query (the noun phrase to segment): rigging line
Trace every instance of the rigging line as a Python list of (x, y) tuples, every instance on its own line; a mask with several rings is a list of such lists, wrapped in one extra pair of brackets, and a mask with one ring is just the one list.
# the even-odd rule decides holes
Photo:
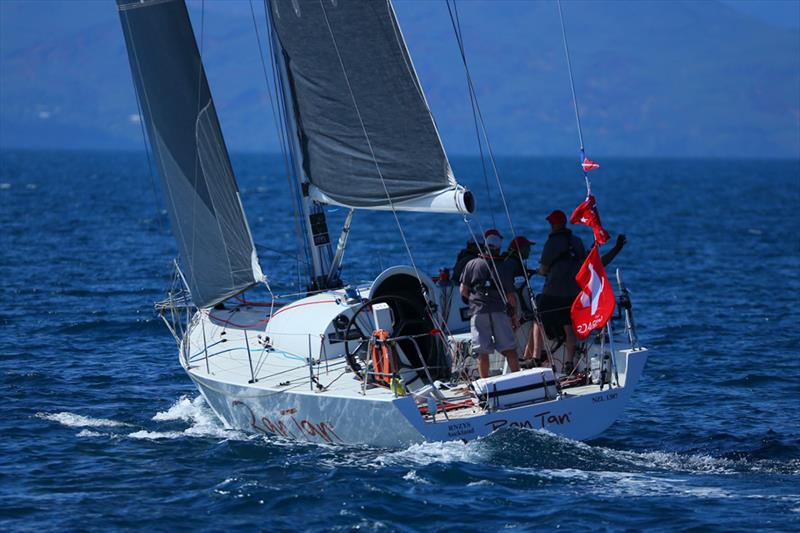
[(293, 254), (287, 251), (281, 250), (275, 248), (269, 247), (260, 243), (256, 243), (256, 249), (261, 249), (292, 259), (296, 261), (303, 262), (307, 262), (302, 258), (297, 253)]
[[(264, 12), (268, 35), (267, 44), (272, 72), (272, 89), (274, 98), (270, 100), (272, 106), (274, 102), (273, 112), (284, 162), (284, 167), (293, 208), (296, 245), (298, 252), (302, 249), (306, 257), (305, 263), (308, 269), (308, 275), (312, 278), (311, 254), (306, 241), (303, 237), (300, 222), (302, 215), (300, 205), (302, 201), (297, 183), (298, 180), (292, 180), (292, 168), (294, 168), (294, 157), (292, 145), (288, 138), (289, 133), (286, 124), (286, 115), (285, 102), (282, 83), (278, 83), (281, 76), (276, 58), (276, 54), (279, 49), (276, 43), (278, 35), (273, 31), (274, 27), (271, 23), (271, 11), (267, 0), (263, 0)], [(298, 260), (297, 264), (298, 278), (299, 283), (300, 263)], [(280, 99), (283, 105), (276, 103)], [(274, 112), (277, 107), (277, 118)]]
[(584, 147), (579, 111), (574, 84), (574, 81), (570, 56), (568, 46), (562, 9), (560, 0), (556, 0), (562, 33), (562, 36), (567, 63), (574, 109), (579, 138), (580, 150), (583, 151)]
[[(488, 153), (496, 180), (502, 202), (512, 234), (512, 238), (516, 238), (516, 233), (502, 186), (496, 163), (486, 127), (482, 114), (470, 71), (463, 48), (463, 36), (460, 31), (460, 24), (457, 26), (451, 11), (451, 19), (459, 44), (462, 60), (466, 75), (470, 92), (474, 99), (474, 104), (480, 123)], [(540, 327), (543, 327), (541, 321), (538, 317), (538, 311), (535, 299), (535, 293), (529, 279), (528, 275), (524, 276), (529, 295), (532, 308), (536, 314)], [(525, 271), (525, 264), (520, 254), (519, 259), (524, 273)], [(550, 350), (546, 349), (549, 357)]]
[(426, 297), (424, 297), (426, 288), (415, 262), (411, 250), (399, 219), (398, 215), (382, 174), (381, 170), (357, 103), (341, 54), (324, 6), (323, 0), (320, 0), (320, 6), (340, 64), (354, 107), (357, 116), (374, 164), (388, 201), (402, 240), (407, 252), (408, 256), (420, 285), (421, 290), (426, 307), (432, 322), (437, 329), (441, 330), (443, 329), (436, 319), (436, 315), (432, 309)]
[[(142, 138), (147, 161), (147, 165), (156, 213), (156, 218), (159, 225), (159, 230), (161, 234), (167, 234), (162, 220), (161, 219), (157, 191), (150, 153), (144, 123), (144, 118), (138, 90), (134, 90)], [(127, 25), (127, 14), (125, 14), (125, 20)], [(138, 67), (138, 55), (136, 61)], [(130, 27), (128, 26), (131, 37)], [(134, 48), (134, 55), (135, 53), (135, 45)]]
[[(564, 48), (567, 64), (574, 110), (578, 132), (581, 156), (581, 165), (585, 157), (585, 150), (580, 119), (579, 108), (574, 83), (574, 79), (568, 45), (563, 14), (560, 0), (556, 0), (558, 10)], [(585, 182), (587, 189), (587, 195), (591, 193), (591, 183), (586, 169), (582, 167), (584, 175)]]
[[(270, 84), (268, 75), (261, 41), (253, 5), (253, 1), (249, 0), (249, 5), (259, 52), (259, 58), (264, 78), (273, 119), (273, 122), (281, 145), (281, 149), (284, 160), (285, 168), (288, 174), (289, 167), (288, 160), (285, 151), (285, 147), (284, 140), (282, 136), (282, 130), (279, 124), (279, 119), (274, 100), (270, 92)], [(271, 47), (269, 43), (269, 39), (267, 39), (269, 50), (271, 53)], [(267, 10), (266, 0), (264, 6)], [(269, 24), (267, 30), (269, 33)]]
[[(199, 116), (201, 108), (201, 92), (203, 72), (203, 65), (202, 60), (204, 44), (204, 28), (205, 6), (205, 0), (201, 0), (201, 14), (200, 33), (198, 57), (197, 107), (195, 117), (195, 156), (194, 181), (193, 186), (197, 189), (198, 177), (198, 170), (201, 170), (199, 148), (197, 140), (197, 120)], [(194, 257), (194, 250), (196, 242), (197, 233), (195, 226), (197, 201), (200, 194), (194, 194), (192, 201), (192, 214), (190, 219), (192, 222), (192, 239), (190, 251), (191, 256)]]
[[(131, 39), (134, 59), (136, 66), (136, 72), (137, 76), (134, 77), (134, 82), (139, 84), (141, 88), (143, 96), (144, 104), (148, 111), (148, 115), (152, 117), (152, 110), (149, 97), (148, 96), (147, 85), (142, 74), (142, 69), (135, 43), (135, 39), (127, 13), (125, 13), (124, 18), (126, 27)], [(166, 190), (167, 199), (172, 206), (172, 212), (177, 214), (177, 209), (174, 202), (174, 197), (170, 186), (168, 180), (164, 179), (162, 182)], [(185, 238), (183, 233), (183, 229), (180, 224), (174, 224), (173, 229), (179, 241), (179, 247), (185, 244)], [(161, 168), (164, 168), (165, 162), (160, 151), (155, 151), (154, 156), (158, 157)], [(184, 278), (184, 284), (187, 288), (187, 292), (191, 295)], [(138, 93), (137, 91), (137, 102), (138, 100)]]
[[(475, 105), (475, 98), (469, 83), (468, 84), (470, 101), (476, 137), (480, 154), (481, 164), (486, 190), (490, 215), (492, 219), (493, 227), (497, 226), (493, 210), (493, 205), (483, 147), (479, 130), (478, 121)], [(451, 11), (450, 4), (450, 0), (446, 0), (446, 3), (454, 29), (460, 52), (464, 61), (466, 61), (465, 54), (465, 50), (456, 0), (453, 0), (453, 11)]]
[(141, 103), (139, 98), (138, 91), (134, 91), (137, 105), (137, 110), (139, 114), (139, 122), (143, 141), (144, 149), (146, 155), (148, 172), (150, 180), (151, 188), (153, 195), (154, 204), (156, 209), (156, 217), (159, 227), (159, 232), (166, 235), (166, 231), (161, 216), (158, 199), (157, 190), (155, 183), (155, 179), (152, 168), (152, 163), (144, 126), (144, 120)]
[(295, 219), (296, 238), (300, 240), (297, 248), (301, 248), (306, 257), (306, 264), (308, 268), (306, 273), (309, 279), (314, 278), (313, 269), (311, 244), (303, 236), (303, 230), (299, 229), (301, 225), (300, 221), (304, 219), (305, 215), (301, 208), (303, 201), (301, 187), (302, 187), (301, 180), (299, 156), (295, 152), (296, 148), (295, 143), (290, 141), (289, 137), (292, 133), (289, 128), (288, 108), (289, 104), (286, 100), (285, 91), (283, 85), (284, 82), (282, 70), (275, 64), (276, 74), (280, 79), (280, 83), (276, 81), (278, 97), (283, 101), (283, 105), (279, 108), (284, 126), (284, 133), (288, 147), (288, 152), (291, 165), (293, 170), (287, 174), (287, 182), (293, 201), (293, 205), (296, 214)]
[[(484, 140), (486, 142), (487, 150), (500, 195), (507, 219), (511, 229), (513, 239), (517, 236), (513, 225), (505, 196), (502, 186), (493, 151), (485, 123), (479, 103), (470, 71), (465, 55), (462, 52), (461, 56), (467, 79), (469, 88), (475, 99), (475, 106), (481, 127)], [(455, 23), (451, 18), (451, 22)]]
[[(478, 144), (489, 203), (489, 209), (494, 227), (496, 223), (492, 209), (491, 197), (485, 163), (484, 153), (478, 126), (478, 118), (476, 112), (476, 101), (470, 77), (469, 70), (465, 68), (468, 90)], [(466, 67), (466, 59), (460, 22), (457, 9), (457, 4), (454, 0), (452, 11), (450, 5), (450, 0), (446, 0), (446, 3), (462, 60)], [(489, 255), (489, 249), (482, 247), (483, 242), (473, 233), (467, 214), (463, 218), (464, 222), (468, 229), (477, 248), (482, 255)], [(474, 217), (479, 226), (479, 231), (483, 234), (484, 230), (477, 213)], [(493, 272), (490, 268), (490, 275), (494, 278), (497, 271), (495, 267)], [(505, 294), (501, 295), (505, 304)], [(460, 283), (460, 279), (455, 281)], [(491, 265), (494, 266), (494, 260)]]
[[(275, 102), (273, 96), (270, 92), (269, 76), (267, 73), (267, 66), (264, 60), (264, 50), (261, 44), (261, 37), (258, 31), (258, 24), (256, 21), (256, 13), (253, 7), (253, 0), (249, 0), (250, 8), (250, 14), (253, 20), (253, 27), (258, 45), (258, 58), (261, 63), (261, 70), (264, 75), (264, 82), (269, 103), (272, 114), (272, 119), (281, 149), (281, 154), (287, 179), (291, 181), (289, 170), (289, 161), (286, 152), (285, 140), (280, 125), (278, 114), (275, 110)], [(296, 245), (299, 251), (301, 239), (299, 223), (296, 216), (293, 217), (295, 221)], [(295, 211), (296, 199), (292, 195), (292, 206)], [(269, 31), (269, 23), (267, 23), (267, 31)], [(264, 9), (267, 9), (265, 0)]]

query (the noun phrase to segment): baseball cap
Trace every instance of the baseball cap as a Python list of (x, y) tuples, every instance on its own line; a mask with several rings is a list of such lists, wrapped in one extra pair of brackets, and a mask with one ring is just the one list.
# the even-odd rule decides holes
[(519, 236), (515, 237), (509, 244), (509, 249), (519, 249), (525, 247), (529, 247), (535, 244), (535, 242), (529, 240), (524, 236)]
[(564, 212), (560, 210), (553, 210), (545, 219), (553, 225), (560, 224), (565, 224), (567, 219)]
[(492, 235), (493, 235), (497, 236), (501, 241), (503, 238), (502, 234), (498, 230), (494, 228), (490, 228), (485, 231), (484, 237), (487, 238)]
[(495, 233), (490, 234), (486, 233), (488, 234), (485, 238), (485, 245), (490, 248), (493, 248), (499, 250), (502, 245), (502, 239)]

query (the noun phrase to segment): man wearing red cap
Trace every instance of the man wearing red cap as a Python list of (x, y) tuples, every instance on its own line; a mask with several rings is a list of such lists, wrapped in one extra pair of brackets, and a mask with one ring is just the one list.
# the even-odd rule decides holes
[[(537, 305), (542, 324), (552, 333), (563, 328), (565, 335), (565, 357), (563, 371), (570, 374), (574, 365), (574, 357), (576, 345), (576, 338), (571, 324), (570, 308), (574, 300), (580, 292), (580, 288), (575, 278), (586, 256), (585, 246), (580, 238), (572, 234), (571, 230), (566, 227), (567, 221), (566, 214), (560, 210), (554, 210), (545, 218), (551, 224), (551, 231), (542, 251), (538, 272), (546, 277), (542, 292), (538, 299)], [(525, 353), (525, 359), (537, 358), (541, 355), (543, 332), (537, 320), (531, 330), (531, 335)], [(614, 247), (602, 257), (603, 264), (607, 266), (625, 244), (625, 236), (620, 234)]]
[(531, 247), (536, 243), (529, 240), (524, 236), (521, 235), (516, 237), (509, 243), (509, 247), (504, 256), (504, 265), (509, 268), (512, 274), (512, 278), (525, 277), (529, 276), (525, 263), (530, 255)]

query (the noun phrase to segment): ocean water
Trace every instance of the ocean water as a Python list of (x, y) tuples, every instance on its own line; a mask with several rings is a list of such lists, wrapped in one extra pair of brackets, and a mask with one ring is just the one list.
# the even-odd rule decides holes
[[(5, 152), (0, 155), (0, 406), (0, 530), (110, 529), (387, 530), (415, 531), (519, 529), (790, 530), (800, 530), (800, 221), (800, 162), (791, 161), (604, 160), (592, 180), (604, 223), (613, 234), (626, 233), (629, 243), (614, 263), (631, 289), (641, 341), (652, 350), (641, 382), (625, 415), (599, 439), (583, 443), (528, 430), (502, 431), (477, 442), (420, 445), (400, 450), (299, 444), (228, 430), (215, 418), (178, 365), (175, 342), (151, 309), (167, 288), (175, 249), (159, 194), (142, 153)], [(298, 280), (296, 236), (280, 158), (241, 154), (233, 159), (244, 203), (265, 268), (276, 291), (293, 292)], [(535, 259), (547, 234), (546, 214), (554, 208), (570, 211), (584, 196), (582, 177), (572, 160), (501, 158), (498, 163), (516, 232), (537, 241)], [(358, 212), (355, 217), (343, 274), (350, 280), (367, 280), (387, 266), (409, 261), (393, 216)], [(469, 231), (458, 216), (400, 214), (399, 219), (417, 265), (432, 274), (452, 264)], [(511, 234), (495, 188), (487, 195), (479, 161), (453, 158), (456, 176), (476, 192), (481, 207), (472, 227), (496, 226)], [(345, 212), (331, 209), (328, 216), (333, 234)]]

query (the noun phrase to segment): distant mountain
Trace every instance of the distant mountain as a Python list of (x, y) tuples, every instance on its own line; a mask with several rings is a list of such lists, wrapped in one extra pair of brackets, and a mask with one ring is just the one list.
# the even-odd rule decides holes
[[(720, 2), (576, 1), (563, 2), (586, 144), (592, 156), (800, 157), (800, 31), (770, 25)], [(31, 2), (4, 0), (0, 2), (0, 147), (65, 148), (141, 148), (142, 140), (126, 52), (113, 1)], [(507, 154), (546, 155), (575, 154), (577, 135), (557, 10), (553, 2), (463, 1), (457, 3), (470, 66), (495, 152)], [(204, 59), (226, 139), (232, 151), (277, 151), (278, 147), (248, 2), (207, 2), (202, 31)], [(462, 66), (445, 2), (398, 0), (394, 4), (445, 145), (450, 153), (476, 153), (475, 131)], [(258, 28), (263, 41), (265, 30), (262, 2), (255, 1)], [(189, 7), (200, 39), (200, 4), (192, 1)]]

